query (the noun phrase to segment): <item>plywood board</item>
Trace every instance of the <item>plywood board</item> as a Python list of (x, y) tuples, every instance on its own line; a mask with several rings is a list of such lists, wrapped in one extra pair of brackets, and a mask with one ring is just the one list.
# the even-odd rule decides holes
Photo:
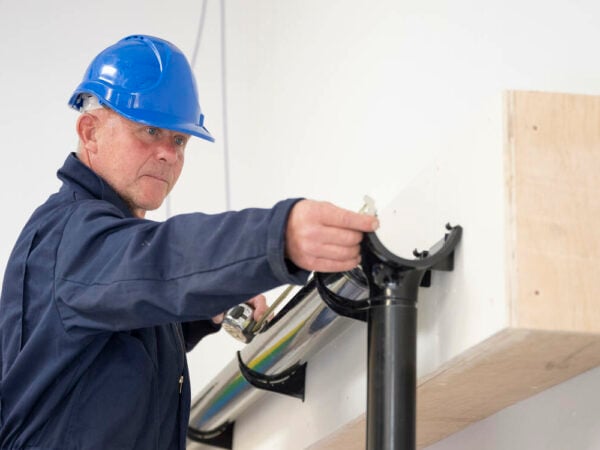
[(507, 119), (506, 176), (508, 198), (509, 224), (507, 236), (508, 264), (513, 327), (600, 333), (600, 264), (600, 230), (598, 226), (600, 217), (600, 97), (594, 96), (531, 92), (509, 92), (507, 96)]

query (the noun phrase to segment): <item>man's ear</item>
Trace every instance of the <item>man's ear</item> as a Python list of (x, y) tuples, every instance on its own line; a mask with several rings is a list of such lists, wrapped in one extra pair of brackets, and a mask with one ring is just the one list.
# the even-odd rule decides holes
[(81, 143), (81, 147), (89, 152), (96, 153), (97, 151), (97, 134), (99, 123), (99, 118), (92, 114), (86, 113), (82, 113), (78, 119), (76, 125), (76, 130)]

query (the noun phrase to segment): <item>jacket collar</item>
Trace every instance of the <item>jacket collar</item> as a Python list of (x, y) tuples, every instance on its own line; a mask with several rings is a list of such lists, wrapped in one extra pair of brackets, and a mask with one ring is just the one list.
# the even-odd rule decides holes
[(109, 202), (121, 210), (126, 217), (134, 217), (128, 206), (116, 192), (107, 182), (79, 160), (75, 153), (70, 153), (64, 164), (57, 172), (57, 176), (63, 183), (61, 190), (66, 189), (72, 190), (83, 197), (100, 199)]

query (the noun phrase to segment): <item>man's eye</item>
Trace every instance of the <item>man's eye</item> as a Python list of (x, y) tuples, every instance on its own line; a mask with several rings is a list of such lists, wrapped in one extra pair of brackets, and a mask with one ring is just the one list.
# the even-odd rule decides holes
[(184, 146), (186, 143), (186, 139), (183, 137), (179, 136), (175, 136), (174, 139), (175, 144), (178, 146)]
[(154, 136), (159, 134), (159, 129), (155, 127), (148, 127), (147, 126), (146, 131), (149, 135)]

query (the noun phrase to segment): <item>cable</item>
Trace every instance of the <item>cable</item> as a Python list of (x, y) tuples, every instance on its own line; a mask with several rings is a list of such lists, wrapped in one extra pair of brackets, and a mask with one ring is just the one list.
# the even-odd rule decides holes
[(274, 310), (287, 296), (295, 285), (288, 285), (286, 288), (278, 297), (266, 311), (262, 316), (260, 320), (255, 323), (251, 331), (252, 333), (256, 333), (260, 332), (263, 326)]
[(226, 62), (227, 58), (226, 45), (226, 29), (225, 6), (225, 0), (220, 1), (221, 37), (221, 65), (222, 87), (222, 104), (223, 140), (224, 164), (224, 179), (226, 210), (231, 210), (230, 180), (229, 146), (228, 139), (228, 120), (227, 97), (227, 67)]
[(196, 36), (195, 46), (192, 55), (191, 63), (192, 69), (194, 68), (196, 63), (203, 34), (206, 14), (207, 5), (208, 1), (206, 0), (202, 0), (201, 12), (199, 21), (198, 30)]

